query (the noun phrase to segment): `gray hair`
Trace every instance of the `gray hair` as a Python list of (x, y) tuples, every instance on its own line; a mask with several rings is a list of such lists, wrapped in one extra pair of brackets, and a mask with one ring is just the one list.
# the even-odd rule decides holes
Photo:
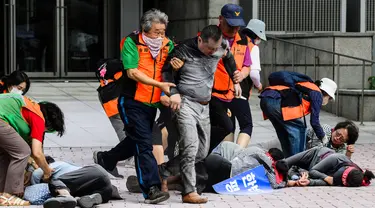
[(154, 9), (148, 10), (150, 11), (145, 12), (141, 19), (140, 23), (141, 25), (141, 29), (146, 33), (150, 31), (152, 26), (152, 23), (157, 23), (164, 24), (166, 27), (168, 23), (168, 17), (165, 13), (160, 11), (161, 10)]

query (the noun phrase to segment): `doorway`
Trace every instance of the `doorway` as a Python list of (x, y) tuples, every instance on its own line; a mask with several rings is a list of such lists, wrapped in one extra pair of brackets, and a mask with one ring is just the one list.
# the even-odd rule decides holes
[(96, 62), (103, 58), (117, 53), (113, 50), (120, 50), (112, 44), (113, 40), (120, 37), (120, 18), (115, 18), (120, 16), (120, 10), (119, 1), (101, 0), (5, 0), (0, 5), (0, 44), (4, 45), (0, 52), (0, 57), (1, 75), (8, 74), (16, 70), (25, 71), (30, 77), (47, 78), (82, 77), (95, 77), (94, 72), (96, 69)]

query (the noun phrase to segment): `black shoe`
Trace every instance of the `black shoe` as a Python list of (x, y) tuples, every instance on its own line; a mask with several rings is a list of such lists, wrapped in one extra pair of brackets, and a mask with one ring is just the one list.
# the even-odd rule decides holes
[(124, 177), (124, 176), (119, 174), (118, 171), (117, 167), (116, 167), (112, 170), (108, 169), (105, 164), (103, 157), (103, 152), (99, 151), (94, 151), (93, 154), (94, 163), (95, 163), (101, 166), (108, 172), (115, 177), (123, 179)]
[(50, 198), (45, 201), (43, 205), (44, 208), (75, 208), (77, 204), (77, 203), (76, 199), (71, 196), (58, 196), (56, 197)]
[(124, 176), (118, 173), (118, 170), (116, 166), (112, 171), (108, 171), (110, 174), (117, 178), (119, 178), (123, 179), (124, 177)]
[(94, 194), (80, 197), (77, 201), (78, 205), (82, 208), (91, 208), (102, 203), (102, 198), (100, 194), (96, 193)]
[(103, 157), (103, 152), (99, 151), (94, 151), (93, 154), (94, 163), (95, 163), (103, 167), (105, 170), (109, 171), (111, 170), (108, 170), (105, 164)]
[(138, 181), (137, 176), (132, 175), (128, 177), (126, 182), (126, 186), (129, 192), (136, 193), (142, 193), (142, 191), (139, 185)]
[(160, 191), (158, 187), (156, 186), (152, 186), (149, 191), (148, 196), (148, 198), (146, 198), (145, 203), (150, 204), (157, 204), (164, 201), (168, 200), (170, 196), (168, 192), (164, 192)]

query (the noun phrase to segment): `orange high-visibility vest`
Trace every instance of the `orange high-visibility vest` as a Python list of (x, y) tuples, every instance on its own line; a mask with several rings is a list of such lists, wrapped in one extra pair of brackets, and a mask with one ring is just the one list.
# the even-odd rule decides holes
[[(230, 100), (234, 98), (234, 87), (233, 82), (230, 77), (228, 73), (227, 73), (222, 60), (220, 60), (217, 66), (217, 69), (215, 73), (214, 81), (214, 85), (212, 91), (212, 95), (218, 98), (224, 99), (226, 100)], [(237, 69), (238, 70), (242, 70), (243, 61), (245, 56), (246, 48), (248, 45), (248, 39), (240, 36), (238, 32), (234, 39), (233, 44), (231, 47), (231, 52), (233, 55), (236, 63)]]
[[(23, 96), (25, 104), (23, 107), (29, 110), (37, 115), (44, 121), (45, 121), (44, 115), (43, 114), (40, 108), (40, 107), (39, 103), (36, 102), (25, 96)], [(27, 124), (26, 120), (25, 121)]]
[[(139, 70), (149, 77), (157, 81), (162, 82), (162, 68), (166, 60), (169, 53), (169, 48), (168, 44), (170, 40), (166, 37), (164, 37), (163, 43), (159, 53), (157, 57), (153, 59), (148, 47), (146, 45), (142, 38), (141, 33), (137, 34), (133, 34), (129, 36), (133, 39), (138, 49), (139, 58), (138, 69)], [(136, 87), (134, 98), (136, 100), (143, 103), (148, 103), (152, 104), (160, 102), (161, 89), (150, 85), (146, 85), (139, 82), (137, 82)]]
[[(311, 113), (311, 107), (310, 109), (311, 104), (309, 100), (306, 100), (304, 96), (302, 96), (302, 101), (298, 103), (298, 99), (290, 99), (288, 102), (288, 106), (281, 104), (281, 111), (283, 118), (284, 121), (292, 120), (296, 119), (301, 118)], [(309, 82), (301, 82), (296, 84), (296, 87), (302, 87), (306, 89), (321, 92), (321, 91), (318, 86), (313, 83)], [(291, 88), (286, 86), (279, 85), (275, 86), (270, 86), (264, 89), (267, 90), (275, 90), (280, 92), (281, 93), (292, 93)], [(264, 114), (264, 119), (267, 119)], [(296, 93), (295, 96), (299, 96)]]

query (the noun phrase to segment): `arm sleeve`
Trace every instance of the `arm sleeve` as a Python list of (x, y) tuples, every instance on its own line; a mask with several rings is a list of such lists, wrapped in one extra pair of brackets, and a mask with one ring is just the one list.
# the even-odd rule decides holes
[(250, 54), (249, 48), (247, 45), (244, 58), (243, 65), (242, 67), (249, 67), (251, 66), (252, 62)]
[(25, 108), (22, 108), (22, 114), (25, 119), (29, 125), (31, 130), (30, 137), (33, 139), (35, 139), (43, 143), (45, 127), (45, 124), (42, 118), (41, 118), (36, 114)]
[(136, 45), (133, 40), (129, 37), (127, 37), (122, 48), (121, 54), (124, 67), (125, 70), (130, 69), (138, 68), (139, 58), (138, 50)]
[(260, 56), (259, 47), (255, 45), (252, 49), (250, 53), (251, 60), (252, 62), (251, 67), (250, 65), (251, 70), (256, 70), (261, 71), (260, 58)]
[(31, 180), (31, 184), (34, 185), (34, 184), (38, 184), (40, 183), (44, 173), (42, 169), (41, 168), (37, 168), (39, 169), (34, 170), (32, 174)]
[(234, 72), (238, 69), (237, 68), (236, 64), (233, 54), (229, 51), (228, 51), (226, 56), (222, 58), (223, 63), (226, 71), (232, 80), (233, 81)]
[[(171, 64), (170, 65), (170, 60), (174, 57), (176, 56), (175, 52), (178, 51), (178, 47), (175, 48), (172, 42), (170, 40), (170, 47), (169, 54), (162, 68), (162, 76), (163, 82), (166, 82), (175, 83), (175, 79), (176, 71), (175, 73)], [(176, 87), (171, 87), (170, 90), (170, 94), (172, 95), (177, 94), (179, 93)], [(163, 96), (163, 93), (162, 94)]]
[(310, 182), (308, 186), (328, 186), (329, 184), (324, 181), (325, 180), (319, 179), (310, 179), (309, 178)]
[(314, 166), (313, 166), (309, 172), (309, 174), (312, 179), (319, 179), (323, 180), (327, 177), (326, 173), (337, 165), (339, 161), (336, 155), (331, 155), (324, 159)]
[(261, 71), (254, 69), (256, 70), (250, 70), (250, 77), (253, 82), (253, 84), (256, 86), (254, 87), (259, 87), (260, 83), (261, 85), (260, 78), (260, 74), (259, 72)]
[(312, 91), (309, 94), (311, 101), (311, 112), (310, 123), (317, 137), (321, 140), (324, 138), (325, 134), (322, 127), (321, 127), (319, 119), (319, 115), (323, 100), (322, 95), (320, 92)]

